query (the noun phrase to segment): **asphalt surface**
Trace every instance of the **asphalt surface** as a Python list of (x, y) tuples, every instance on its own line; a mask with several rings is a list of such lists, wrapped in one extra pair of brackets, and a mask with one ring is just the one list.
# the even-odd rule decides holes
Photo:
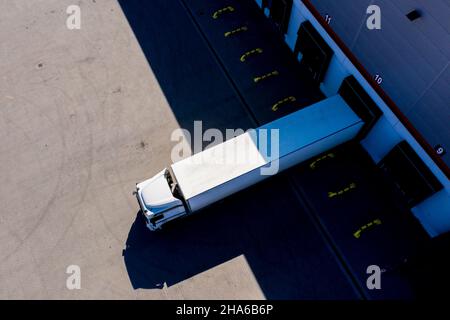
[[(378, 168), (373, 163), (368, 154), (358, 145), (349, 143), (325, 153), (334, 156), (317, 161), (321, 156), (306, 162), (288, 173), (296, 188), (313, 213), (317, 222), (331, 239), (331, 242), (356, 282), (361, 284), (364, 296), (370, 299), (411, 299), (417, 297), (419, 289), (415, 285), (415, 278), (404, 267), (405, 261), (417, 255), (420, 248), (426, 244), (430, 239), (418, 221), (405, 206), (398, 201), (400, 196)], [(382, 290), (368, 290), (364, 284), (367, 279), (366, 267), (374, 264), (387, 271), (382, 276)], [(335, 193), (348, 187), (351, 183), (356, 187), (342, 194), (329, 197), (329, 192)], [(379, 224), (373, 223), (379, 220)], [(369, 223), (373, 224), (366, 228)]]
[[(179, 0), (79, 2), (82, 12), (82, 29), (71, 31), (65, 27), (67, 1), (48, 1), (42, 2), (17, 1), (1, 5), (0, 38), (5, 40), (0, 56), (0, 113), (0, 173), (3, 179), (0, 189), (0, 253), (0, 298), (63, 299), (261, 299), (265, 298), (352, 299), (361, 297), (362, 265), (334, 249), (336, 243), (328, 238), (325, 218), (317, 218), (323, 210), (314, 206), (316, 196), (311, 196), (309, 204), (305, 204), (302, 185), (295, 185), (297, 168), (233, 196), (191, 217), (172, 224), (159, 233), (150, 233), (141, 221), (138, 205), (132, 193), (135, 183), (152, 176), (168, 164), (174, 143), (169, 137), (177, 127), (192, 130), (193, 120), (203, 120), (203, 129), (250, 128), (296, 110), (323, 98), (318, 89), (311, 87), (274, 28), (255, 9), (253, 3), (231, 1), (239, 10), (234, 17), (211, 21), (211, 13), (224, 6), (224, 1), (197, 1)], [(80, 265), (82, 290), (68, 290), (66, 268), (70, 265)], [(249, 26), (248, 32), (243, 39), (224, 39), (223, 33), (242, 22)], [(240, 55), (256, 46), (263, 47), (263, 54), (249, 58), (248, 63), (239, 62)], [(252, 80), (254, 76), (273, 70), (281, 72), (278, 77), (256, 84)], [(272, 104), (287, 95), (296, 96), (297, 102), (272, 111)]]

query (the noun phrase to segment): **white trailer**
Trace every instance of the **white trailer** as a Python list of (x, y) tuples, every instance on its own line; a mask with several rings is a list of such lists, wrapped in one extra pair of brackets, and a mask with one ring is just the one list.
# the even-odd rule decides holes
[[(153, 177), (136, 185), (136, 195), (147, 225), (150, 230), (156, 230), (169, 221), (191, 214), (230, 195), (261, 181), (269, 176), (267, 172), (279, 172), (324, 152), (356, 137), (364, 123), (339, 95), (331, 97), (255, 129), (253, 132), (249, 131), (173, 164)], [(267, 146), (263, 138), (265, 134), (269, 136), (271, 132), (277, 132), (279, 139), (269, 139)], [(265, 149), (272, 150), (272, 154), (266, 154)], [(278, 142), (277, 148), (272, 147)]]

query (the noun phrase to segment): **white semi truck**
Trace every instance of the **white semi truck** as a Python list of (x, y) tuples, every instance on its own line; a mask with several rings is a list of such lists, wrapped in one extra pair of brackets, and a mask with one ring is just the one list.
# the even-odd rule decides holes
[[(171, 165), (151, 178), (136, 185), (136, 195), (142, 212), (145, 217), (147, 227), (151, 230), (160, 229), (162, 225), (172, 220), (189, 215), (230, 195), (261, 181), (269, 176), (262, 171), (276, 164), (275, 169), (279, 172), (324, 152), (356, 137), (364, 123), (339, 95), (331, 97), (255, 129), (253, 133), (249, 131), (177, 162)], [(271, 132), (272, 128), (276, 130), (279, 136), (277, 152), (273, 152), (270, 156), (261, 149), (267, 149), (267, 144), (262, 148), (260, 132)]]

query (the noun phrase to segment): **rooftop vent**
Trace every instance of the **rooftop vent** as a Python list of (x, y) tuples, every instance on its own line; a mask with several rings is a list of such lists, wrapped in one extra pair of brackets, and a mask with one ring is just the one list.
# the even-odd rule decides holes
[(421, 12), (417, 10), (414, 10), (405, 15), (410, 21), (413, 21), (421, 17)]

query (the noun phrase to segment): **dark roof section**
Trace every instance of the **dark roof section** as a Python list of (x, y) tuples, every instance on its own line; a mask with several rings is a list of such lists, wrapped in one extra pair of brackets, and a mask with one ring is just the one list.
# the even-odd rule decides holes
[(401, 122), (430, 157), (449, 179), (450, 177), (450, 169), (441, 157), (439, 157), (434, 149), (426, 140), (422, 135), (412, 124), (386, 92), (377, 84), (370, 74), (340, 38), (332, 29), (315, 7), (310, 0), (302, 0), (303, 4), (305, 5), (343, 52), (371, 86)]

